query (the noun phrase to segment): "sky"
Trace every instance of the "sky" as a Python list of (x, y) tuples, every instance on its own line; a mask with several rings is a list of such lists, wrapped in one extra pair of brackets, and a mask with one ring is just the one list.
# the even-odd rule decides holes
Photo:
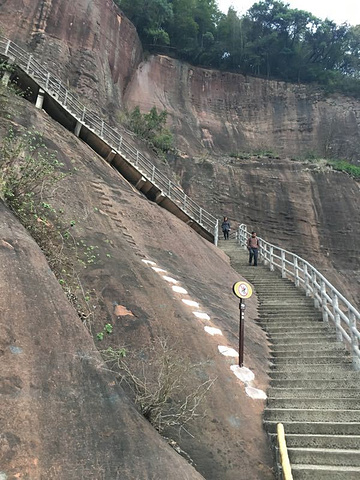
[[(338, 24), (346, 22), (352, 25), (360, 25), (360, 0), (342, 0), (338, 1), (334, 0), (287, 0), (283, 3), (288, 3), (290, 7), (311, 12), (314, 15), (322, 19), (328, 18)], [(241, 15), (245, 13), (256, 1), (254, 0), (217, 0), (218, 5), (220, 10), (227, 14), (228, 6), (233, 6), (236, 11)]]

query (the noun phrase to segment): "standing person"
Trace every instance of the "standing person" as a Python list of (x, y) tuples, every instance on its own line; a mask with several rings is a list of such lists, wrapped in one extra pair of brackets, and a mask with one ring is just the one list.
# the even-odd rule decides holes
[(257, 266), (258, 254), (259, 244), (259, 240), (257, 236), (256, 232), (253, 231), (248, 239), (247, 243), (247, 247), (249, 251), (249, 265), (253, 264), (252, 263), (253, 258), (254, 260), (254, 266)]
[(227, 217), (224, 217), (224, 221), (222, 223), (221, 227), (224, 235), (224, 239), (227, 240), (229, 239), (230, 223)]

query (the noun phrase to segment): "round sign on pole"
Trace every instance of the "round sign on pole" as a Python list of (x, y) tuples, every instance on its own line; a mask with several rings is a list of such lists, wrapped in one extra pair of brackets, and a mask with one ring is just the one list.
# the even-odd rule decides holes
[(252, 293), (252, 287), (247, 283), (243, 281), (238, 281), (240, 282), (236, 282), (233, 286), (233, 292), (238, 298), (245, 299), (251, 297)]

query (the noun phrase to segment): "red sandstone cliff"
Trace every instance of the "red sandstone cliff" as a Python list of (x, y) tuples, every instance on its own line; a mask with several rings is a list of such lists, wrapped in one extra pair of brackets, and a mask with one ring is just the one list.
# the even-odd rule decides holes
[(350, 98), (338, 96), (326, 98), (316, 87), (284, 83), (194, 67), (164, 56), (152, 56), (141, 63), (142, 49), (134, 27), (121, 13), (111, 0), (79, 0), (75, 3), (65, 0), (2, 0), (0, 20), (4, 34), (35, 52), (48, 67), (79, 92), (86, 103), (94, 104), (113, 120), (118, 111), (125, 106), (130, 109), (137, 105), (147, 111), (154, 105), (169, 112), (169, 120), (176, 135), (177, 146), (187, 153), (199, 155), (206, 153), (228, 154), (241, 151), (270, 150), (280, 155), (305, 156), (310, 154), (339, 156), (358, 161), (358, 146), (360, 139), (360, 102)]

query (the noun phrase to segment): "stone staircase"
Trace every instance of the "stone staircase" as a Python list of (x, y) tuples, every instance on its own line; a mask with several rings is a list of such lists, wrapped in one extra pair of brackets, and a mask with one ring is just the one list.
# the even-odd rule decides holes
[(360, 480), (360, 374), (352, 369), (351, 358), (342, 343), (337, 342), (334, 329), (322, 321), (321, 313), (315, 309), (311, 300), (289, 280), (282, 279), (279, 273), (270, 271), (260, 264), (258, 267), (248, 266), (248, 253), (237, 246), (234, 240), (219, 242), (219, 246), (229, 255), (232, 267), (253, 285), (258, 296), (259, 304), (259, 324), (266, 331), (271, 344), (270, 385), (267, 405), (264, 412), (264, 424), (274, 445), (276, 445), (276, 424), (281, 421), (284, 425), (289, 456), (294, 480), (310, 479), (314, 480), (333, 479)]

